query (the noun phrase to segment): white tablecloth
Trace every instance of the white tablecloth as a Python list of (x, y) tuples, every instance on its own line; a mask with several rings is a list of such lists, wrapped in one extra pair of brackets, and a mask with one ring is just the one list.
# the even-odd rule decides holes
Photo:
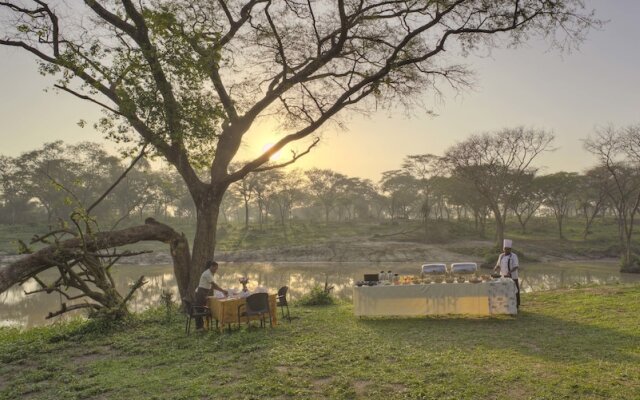
[(501, 279), (493, 281), (478, 283), (437, 283), (413, 285), (366, 286), (354, 288), (353, 296), (354, 312), (356, 316), (413, 316), (459, 314), (479, 315), (512, 314), (517, 314), (515, 283), (510, 279)]

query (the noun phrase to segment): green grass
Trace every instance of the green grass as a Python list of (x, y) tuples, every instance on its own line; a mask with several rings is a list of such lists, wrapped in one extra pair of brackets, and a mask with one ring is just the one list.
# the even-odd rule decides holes
[(354, 317), (350, 303), (321, 307), (293, 307), (292, 314), (301, 317), (270, 330), (248, 329), (223, 334), (211, 332), (184, 335), (182, 317), (166, 323), (164, 310), (158, 309), (137, 316), (127, 325), (106, 331), (88, 321), (22, 331), (0, 328), (0, 399), (28, 398), (47, 399), (125, 398), (136, 399), (270, 399), (321, 398), (352, 399), (640, 399), (640, 328), (637, 321), (640, 310), (640, 285), (616, 285), (524, 294), (522, 311), (518, 317), (476, 318), (359, 319)]

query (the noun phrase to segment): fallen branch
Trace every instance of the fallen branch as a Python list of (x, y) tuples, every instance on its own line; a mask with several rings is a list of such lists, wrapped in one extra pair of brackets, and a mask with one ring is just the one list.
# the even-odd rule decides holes
[(158, 241), (171, 244), (171, 254), (174, 259), (186, 265), (190, 262), (188, 244), (185, 237), (166, 225), (149, 218), (142, 225), (115, 231), (101, 232), (96, 233), (89, 237), (85, 237), (84, 244), (81, 238), (72, 238), (47, 247), (28, 255), (13, 263), (0, 267), (0, 294), (15, 284), (25, 281), (37, 274), (52, 267), (58, 266), (74, 260), (80, 250), (86, 246), (87, 250), (91, 252), (117, 247), (142, 241)]
[(101, 309), (99, 305), (91, 303), (87, 303), (75, 304), (68, 307), (65, 302), (61, 304), (61, 309), (55, 312), (51, 312), (44, 318), (48, 319), (52, 318), (70, 311), (81, 309), (91, 308), (96, 310)]
[(136, 290), (143, 286), (143, 285), (147, 283), (147, 281), (144, 281), (144, 276), (140, 276), (140, 277), (131, 287), (129, 292), (125, 297), (122, 302), (124, 306), (131, 298)]

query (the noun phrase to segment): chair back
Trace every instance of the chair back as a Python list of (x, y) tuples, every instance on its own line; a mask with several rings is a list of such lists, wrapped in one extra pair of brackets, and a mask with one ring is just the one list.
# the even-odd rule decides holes
[(192, 303), (189, 299), (185, 298), (182, 299), (184, 310), (186, 314), (191, 316), (193, 313)]
[(269, 312), (269, 308), (268, 295), (267, 293), (254, 293), (246, 298), (246, 307), (248, 312)]
[(185, 298), (181, 301), (183, 301), (184, 309), (186, 314), (191, 317), (201, 316), (205, 316), (210, 314), (209, 313), (208, 307), (204, 306), (195, 305), (188, 299)]
[(278, 291), (277, 295), (277, 299), (278, 305), (283, 306), (284, 306), (288, 305), (286, 297), (288, 290), (288, 286), (282, 286)]

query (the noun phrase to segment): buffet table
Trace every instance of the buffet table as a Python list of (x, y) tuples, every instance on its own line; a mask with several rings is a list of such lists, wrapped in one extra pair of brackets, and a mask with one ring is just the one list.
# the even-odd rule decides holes
[(505, 278), (479, 283), (439, 283), (396, 285), (382, 285), (354, 287), (353, 298), (355, 316), (416, 316), (458, 314), (478, 315), (517, 314), (516, 299), (516, 288), (513, 280)]

